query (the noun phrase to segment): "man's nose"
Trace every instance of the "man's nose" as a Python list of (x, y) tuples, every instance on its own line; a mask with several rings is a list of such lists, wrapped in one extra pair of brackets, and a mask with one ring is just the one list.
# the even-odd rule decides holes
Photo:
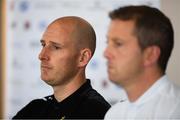
[(49, 60), (49, 56), (48, 53), (47, 48), (43, 47), (45, 48), (42, 48), (41, 52), (39, 54), (39, 60), (42, 60), (40, 61), (45, 60)]
[(109, 49), (109, 46), (107, 46), (104, 51), (104, 54), (103, 54), (105, 58), (109, 60), (111, 57), (112, 56)]

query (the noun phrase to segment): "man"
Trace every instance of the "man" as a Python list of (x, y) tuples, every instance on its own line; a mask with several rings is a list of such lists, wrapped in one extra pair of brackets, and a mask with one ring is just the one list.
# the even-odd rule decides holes
[(92, 27), (88, 22), (81, 18), (73, 16), (68, 16), (57, 19), (50, 24), (44, 34), (41, 40), (42, 47), (43, 47), (39, 55), (39, 58), (41, 62), (41, 78), (49, 85), (54, 89), (54, 94), (46, 97), (42, 99), (37, 99), (32, 101), (19, 112), (17, 114), (13, 119), (20, 118), (26, 118), (30, 119), (34, 118), (39, 119), (49, 119), (47, 118), (55, 119), (59, 119), (86, 118), (90, 119), (94, 118), (98, 119), (103, 118), (106, 112), (110, 107), (110, 106), (100, 94), (92, 88), (90, 84), (90, 80), (86, 79), (85, 72), (86, 65), (87, 65), (94, 53), (96, 44), (96, 37), (95, 32)]
[(166, 76), (166, 69), (167, 65), (173, 46), (174, 41), (173, 34), (173, 29), (170, 20), (161, 12), (158, 9), (141, 5), (143, 6), (128, 6), (117, 9), (111, 12), (110, 15), (111, 21), (107, 35), (107, 40), (108, 45), (104, 53), (104, 54), (107, 59), (109, 79), (116, 84), (120, 85), (125, 91), (127, 95), (127, 98), (121, 100), (110, 109), (106, 114), (105, 119), (122, 119), (124, 120), (129, 119), (133, 120), (146, 119), (180, 119), (180, 89), (173, 84)]

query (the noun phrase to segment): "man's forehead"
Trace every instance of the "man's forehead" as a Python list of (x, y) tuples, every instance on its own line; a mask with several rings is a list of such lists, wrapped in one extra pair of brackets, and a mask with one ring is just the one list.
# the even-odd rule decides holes
[(70, 25), (66, 23), (62, 24), (63, 23), (55, 23), (50, 25), (49, 25), (47, 29), (46, 28), (46, 32), (51, 33), (57, 33), (55, 32), (59, 33), (57, 32), (62, 33), (66, 33), (67, 34), (72, 32), (75, 31), (76, 27), (74, 25)]

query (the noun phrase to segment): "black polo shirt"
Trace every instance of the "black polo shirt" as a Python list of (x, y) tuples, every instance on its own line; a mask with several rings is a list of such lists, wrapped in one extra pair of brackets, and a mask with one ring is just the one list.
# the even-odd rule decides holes
[(37, 99), (32, 101), (15, 115), (13, 118), (14, 119), (34, 119), (32, 118), (39, 119), (44, 119), (42, 118), (49, 119), (79, 119), (83, 118), (88, 119), (103, 119), (105, 114), (110, 107), (109, 103), (95, 90), (92, 87), (90, 83), (90, 80), (87, 80), (87, 82), (83, 84), (80, 88), (71, 95), (64, 100), (60, 102), (59, 102), (55, 99), (54, 95), (48, 96), (42, 99)]

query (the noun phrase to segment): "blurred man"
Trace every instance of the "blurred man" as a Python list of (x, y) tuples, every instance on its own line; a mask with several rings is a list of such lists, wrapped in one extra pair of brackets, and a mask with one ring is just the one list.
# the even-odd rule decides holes
[(81, 18), (77, 17), (70, 16), (68, 17), (64, 17), (57, 19), (50, 24), (43, 35), (41, 42), (43, 48), (42, 49), (39, 55), (39, 58), (41, 62), (41, 78), (49, 85), (54, 89), (54, 94), (46, 97), (42, 99), (36, 99), (31, 102), (20, 111), (17, 114), (14, 119), (20, 118), (20, 119), (24, 118), (33, 119), (31, 118), (42, 119), (59, 119), (86, 118), (90, 119), (94, 118), (98, 119), (103, 118), (106, 112), (110, 107), (110, 106), (100, 94), (92, 88), (90, 84), (90, 80), (86, 79), (85, 72), (86, 65), (87, 65), (94, 53), (96, 45), (96, 37), (95, 32), (90, 24), (86, 21)]
[(107, 42), (108, 44), (104, 54), (108, 61), (108, 69), (109, 79), (116, 84), (120, 85), (126, 92), (127, 98), (121, 100), (110, 109), (106, 114), (105, 119), (132, 119), (136, 120), (141, 119), (163, 119), (180, 118), (180, 89), (176, 86), (167, 78), (166, 74), (166, 70), (167, 64), (173, 48), (174, 38), (172, 25), (169, 19), (161, 12), (158, 9), (146, 6), (127, 6), (115, 10), (110, 13), (111, 22), (109, 28), (107, 35)]

